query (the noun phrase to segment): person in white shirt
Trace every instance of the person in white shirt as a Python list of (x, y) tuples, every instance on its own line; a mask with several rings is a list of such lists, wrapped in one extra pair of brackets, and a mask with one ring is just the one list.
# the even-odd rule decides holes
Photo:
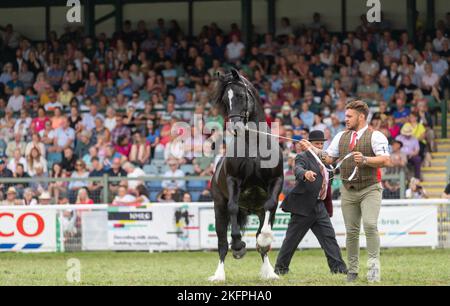
[(42, 157), (43, 156), (45, 159), (46, 155), (46, 151), (45, 146), (41, 140), (40, 134), (36, 133), (33, 133), (32, 136), (31, 141), (28, 143), (27, 144), (25, 148), (25, 157), (28, 157), (31, 151), (31, 149), (36, 148), (38, 149)]
[(449, 40), (444, 36), (442, 31), (438, 29), (436, 32), (436, 37), (433, 41), (433, 47), (436, 52), (441, 52), (443, 49), (443, 44), (445, 40)]
[(25, 98), (21, 93), (21, 89), (20, 87), (16, 87), (13, 89), (13, 93), (10, 97), (8, 101), (7, 108), (10, 108), (14, 112), (18, 112), (24, 107), (25, 103)]
[(28, 206), (33, 206), (38, 205), (38, 202), (34, 195), (34, 193), (32, 189), (30, 188), (26, 188), (24, 191), (23, 199), (21, 201), (21, 205)]
[(69, 147), (73, 147), (75, 139), (75, 131), (69, 125), (69, 121), (65, 118), (64, 118), (62, 127), (59, 128), (55, 130), (54, 139), (54, 146), (57, 152), (61, 152), (65, 149)]
[(104, 126), (111, 132), (113, 131), (116, 125), (116, 113), (114, 108), (110, 106), (108, 106), (106, 112), (106, 117), (104, 121)]
[(238, 61), (242, 59), (244, 56), (245, 50), (245, 46), (243, 43), (239, 41), (239, 37), (236, 35), (232, 35), (231, 40), (231, 42), (226, 45), (226, 53), (225, 55), (228, 61), (233, 63)]
[(29, 134), (30, 127), (31, 127), (32, 120), (28, 115), (28, 113), (26, 109), (21, 109), (20, 112), (20, 118), (18, 118), (15, 124), (14, 129), (14, 133), (17, 134), (21, 134), (23, 138), (28, 138)]
[(424, 58), (421, 54), (420, 54), (416, 56), (415, 64), (415, 68), (414, 72), (416, 76), (417, 79), (421, 80), (422, 76), (425, 75), (425, 67), (427, 63)]
[(144, 110), (145, 106), (145, 105), (144, 101), (140, 99), (139, 91), (138, 93), (137, 91), (133, 93), (132, 98), (128, 103), (128, 108), (132, 107), (133, 108), (136, 110)]
[(128, 205), (136, 203), (136, 198), (132, 195), (128, 193), (128, 189), (127, 187), (122, 185), (123, 186), (119, 186), (117, 195), (113, 200), (112, 204), (115, 205)]
[(412, 177), (408, 188), (405, 193), (405, 198), (408, 199), (427, 199), (428, 197), (426, 190), (421, 186), (421, 182), (418, 178)]
[(97, 106), (94, 104), (93, 103), (90, 107), (90, 112), (83, 115), (83, 119), (81, 123), (85, 129), (86, 129), (89, 131), (93, 130), (95, 127), (95, 119), (97, 118), (101, 118), (103, 122), (105, 120), (104, 116), (102, 114), (98, 113)]
[[(169, 170), (168, 170), (164, 173), (163, 177), (168, 177), (172, 178), (176, 177), (180, 177), (180, 178), (185, 176), (184, 172), (182, 170), (178, 169), (178, 164), (177, 160), (171, 158), (168, 162)], [(172, 189), (179, 189), (184, 190), (185, 188), (185, 181), (183, 180), (176, 180), (170, 179), (172, 180), (165, 180), (161, 183), (163, 188)]]
[(342, 211), (346, 228), (346, 244), (348, 257), (349, 271), (347, 278), (347, 282), (353, 282), (358, 279), (359, 265), (359, 241), (361, 221), (363, 225), (367, 243), (368, 261), (368, 268), (367, 281), (372, 282), (380, 282), (381, 277), (380, 266), (380, 240), (377, 225), (381, 206), (382, 192), (380, 169), (391, 165), (388, 147), (388, 139), (380, 132), (369, 129), (367, 122), (369, 111), (368, 105), (364, 101), (356, 100), (346, 104), (346, 131), (338, 133), (326, 151), (319, 150), (306, 140), (301, 141), (301, 150), (312, 150), (323, 163), (330, 164), (336, 162), (338, 158), (342, 161), (340, 169), (341, 178), (343, 183), (341, 202)]
[[(134, 178), (145, 177), (146, 175), (144, 171), (140, 168), (136, 167), (136, 166), (129, 162), (127, 162), (123, 165), (123, 169), (127, 172), (127, 177), (130, 178)], [(128, 183), (128, 188), (131, 190), (136, 190), (137, 187), (144, 184), (144, 182), (140, 180), (129, 180)]]
[(431, 66), (432, 64), (433, 69), (433, 73), (434, 72), (441, 78), (448, 73), (449, 68), (447, 60), (442, 59), (439, 54), (440, 53), (434, 52), (433, 51)]
[(16, 172), (16, 168), (18, 164), (22, 164), (24, 168), (24, 172), (27, 172), (27, 160), (22, 156), (21, 151), (20, 149), (16, 149), (15, 151), (14, 149), (13, 157), (8, 163), (7, 168), (13, 172), (14, 173)]

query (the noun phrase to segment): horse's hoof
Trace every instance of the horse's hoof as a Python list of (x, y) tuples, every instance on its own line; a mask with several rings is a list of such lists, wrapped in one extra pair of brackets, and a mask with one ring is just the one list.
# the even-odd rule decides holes
[(277, 274), (272, 271), (268, 271), (270, 272), (261, 272), (260, 275), (261, 279), (264, 280), (269, 280), (267, 281), (274, 280), (279, 280), (280, 278)]
[(219, 275), (221, 276), (214, 275), (210, 277), (209, 276), (208, 281), (213, 282), (225, 282), (225, 275)]
[(245, 247), (244, 247), (239, 250), (233, 250), (233, 257), (236, 259), (241, 259), (245, 256), (247, 251)]

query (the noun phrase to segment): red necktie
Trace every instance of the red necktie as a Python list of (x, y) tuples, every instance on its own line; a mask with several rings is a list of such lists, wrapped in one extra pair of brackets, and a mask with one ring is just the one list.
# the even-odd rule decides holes
[(357, 133), (355, 132), (353, 132), (351, 142), (349, 146), (349, 150), (352, 151), (353, 151), (353, 150), (356, 145)]

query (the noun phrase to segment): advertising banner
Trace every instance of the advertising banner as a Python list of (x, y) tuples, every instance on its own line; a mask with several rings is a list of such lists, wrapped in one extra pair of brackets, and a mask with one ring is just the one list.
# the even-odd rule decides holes
[[(380, 235), (380, 242), (382, 247), (434, 247), (438, 246), (438, 230), (437, 207), (433, 206), (407, 207), (403, 206), (393, 207), (390, 206), (381, 208), (378, 227)], [(215, 230), (214, 217), (214, 210), (211, 208), (200, 208), (200, 243), (202, 248), (207, 249), (217, 249), (217, 238)], [(290, 215), (278, 210), (273, 228), (274, 236), (274, 240), (272, 244), (272, 248), (280, 248), (282, 244), (290, 219)], [(256, 241), (255, 237), (260, 222), (256, 216), (250, 216), (248, 224), (243, 237), (243, 241), (247, 243), (247, 248), (253, 249), (256, 248)], [(344, 220), (340, 209), (335, 209), (334, 217), (331, 219), (335, 230), (338, 243), (341, 247), (345, 247), (345, 238), (346, 234)], [(300, 248), (320, 248), (319, 242), (310, 230), (300, 244)], [(360, 246), (365, 247), (366, 243), (363, 230), (363, 226), (361, 226)]]
[(56, 215), (55, 210), (34, 210), (30, 208), (29, 210), (19, 210), (4, 208), (0, 208), (0, 252), (57, 252)]
[(147, 251), (196, 250), (200, 248), (199, 239), (198, 208), (189, 206), (181, 203), (179, 204), (155, 205), (149, 205), (137, 207), (118, 207), (110, 206), (108, 210), (108, 245), (111, 250)]

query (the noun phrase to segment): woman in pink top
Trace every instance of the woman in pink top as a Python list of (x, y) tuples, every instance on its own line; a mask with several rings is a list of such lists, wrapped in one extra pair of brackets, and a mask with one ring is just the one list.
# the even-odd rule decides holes
[(44, 107), (39, 107), (38, 112), (38, 117), (37, 117), (33, 119), (31, 124), (31, 128), (34, 133), (38, 133), (43, 130), (45, 129), (45, 123), (51, 120), (46, 116), (46, 112)]
[(115, 147), (116, 152), (128, 158), (129, 157), (132, 145), (131, 144), (126, 136), (120, 136), (118, 139), (118, 143)]
[(395, 121), (393, 117), (391, 116), (389, 116), (387, 120), (387, 124), (389, 133), (390, 133), (392, 138), (395, 139), (400, 133), (400, 129), (399, 125), (395, 124)]

